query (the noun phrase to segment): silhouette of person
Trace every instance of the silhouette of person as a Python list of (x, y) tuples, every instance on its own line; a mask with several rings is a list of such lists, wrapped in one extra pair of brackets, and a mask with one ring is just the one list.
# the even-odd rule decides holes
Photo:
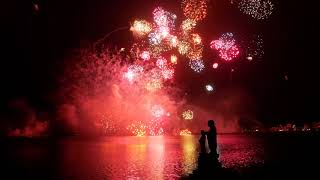
[(206, 141), (206, 132), (203, 130), (201, 130), (201, 136), (199, 140), (200, 146), (200, 153), (205, 154), (206, 154), (206, 149), (205, 145)]
[(209, 131), (207, 132), (207, 136), (209, 148), (210, 150), (210, 154), (215, 156), (219, 155), (217, 153), (217, 133), (215, 123), (213, 120), (209, 120), (208, 123)]

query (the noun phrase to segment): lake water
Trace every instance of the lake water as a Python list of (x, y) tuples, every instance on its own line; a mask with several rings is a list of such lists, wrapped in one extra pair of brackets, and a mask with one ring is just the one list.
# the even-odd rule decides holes
[[(187, 175), (197, 168), (198, 148), (198, 136), (177, 137), (171, 136), (157, 137), (110, 137), (94, 138), (66, 137), (58, 139), (6, 139), (0, 140), (0, 180), (20, 179), (63, 180), (91, 180), (114, 179), (179, 179), (182, 175)], [(243, 135), (218, 135), (220, 160), (223, 166), (232, 171), (236, 170), (237, 174), (243, 179), (314, 179), (313, 176), (318, 176), (320, 160), (320, 134), (290, 133), (279, 133), (281, 134), (258, 135), (247, 136)]]
[[(60, 157), (62, 161), (59, 167), (61, 168), (60, 172), (62, 177), (76, 177), (76, 179), (90, 179), (94, 177), (98, 179), (148, 179), (152, 176), (152, 179), (173, 179), (178, 178), (182, 175), (186, 175), (190, 173), (197, 167), (198, 149), (198, 136), (171, 137), (163, 136), (154, 137), (110, 137), (104, 138), (94, 141), (88, 141), (73, 139), (66, 139), (60, 142), (61, 151), (63, 152)], [(224, 135), (218, 137), (219, 141), (219, 146), (220, 160), (225, 167), (235, 168), (246, 166), (252, 166), (263, 162), (263, 145), (258, 138), (232, 135)], [(85, 166), (77, 166), (80, 164), (85, 164)]]

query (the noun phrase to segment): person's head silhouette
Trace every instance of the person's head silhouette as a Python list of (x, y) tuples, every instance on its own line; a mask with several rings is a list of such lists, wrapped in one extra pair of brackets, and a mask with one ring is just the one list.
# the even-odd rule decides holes
[(201, 134), (202, 136), (206, 135), (206, 132), (203, 130), (201, 130)]
[(211, 128), (214, 128), (215, 126), (215, 122), (213, 120), (209, 120), (208, 122), (208, 126)]

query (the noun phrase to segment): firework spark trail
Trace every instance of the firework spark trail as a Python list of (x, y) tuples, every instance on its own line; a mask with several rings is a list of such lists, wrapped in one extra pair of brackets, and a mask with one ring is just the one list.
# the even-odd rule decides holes
[(264, 45), (263, 40), (261, 35), (254, 35), (252, 39), (248, 44), (246, 50), (246, 55), (248, 60), (259, 59), (261, 59), (264, 54)]

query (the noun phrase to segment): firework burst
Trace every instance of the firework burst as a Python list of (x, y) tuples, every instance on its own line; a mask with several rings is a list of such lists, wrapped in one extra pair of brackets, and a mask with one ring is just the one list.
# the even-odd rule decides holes
[(181, 41), (178, 45), (178, 52), (182, 55), (183, 55), (187, 54), (190, 49), (190, 43), (183, 41)]
[(150, 52), (148, 51), (143, 51), (140, 55), (141, 58), (146, 61), (149, 60), (150, 60)]
[(128, 81), (132, 83), (134, 79), (138, 77), (143, 71), (143, 67), (138, 65), (131, 65), (130, 67), (129, 65), (127, 72), (125, 72), (124, 76)]
[(161, 69), (165, 68), (167, 65), (167, 60), (165, 58), (161, 57), (159, 57), (156, 62), (156, 66), (160, 68)]
[(130, 27), (130, 29), (136, 37), (141, 37), (146, 35), (151, 32), (152, 28), (152, 25), (146, 21), (144, 20), (136, 20), (132, 23), (134, 24)]
[(239, 55), (240, 52), (238, 47), (235, 42), (234, 35), (231, 33), (225, 33), (217, 40), (215, 40), (210, 43), (210, 47), (219, 51), (219, 54), (220, 58), (225, 59), (223, 60), (229, 61), (235, 58)]
[(159, 7), (158, 7), (154, 9), (153, 14), (154, 18), (154, 22), (156, 23), (158, 27), (166, 27), (170, 28), (170, 29), (175, 27), (175, 21), (177, 18), (177, 16), (176, 15), (164, 10), (163, 8)]
[(189, 65), (191, 68), (193, 70), (198, 73), (199, 73), (204, 70), (205, 66), (203, 60), (199, 59), (200, 60), (191, 60), (189, 61)]
[(172, 64), (177, 64), (177, 61), (178, 59), (176, 55), (171, 55), (170, 60)]
[(163, 106), (158, 105), (154, 105), (151, 107), (151, 111), (152, 115), (156, 118), (159, 118), (163, 116), (165, 114), (165, 110), (161, 107)]
[(181, 30), (182, 28), (183, 33), (187, 33), (191, 31), (191, 30), (195, 28), (196, 24), (196, 21), (191, 19), (187, 19), (183, 21), (181, 25)]
[(218, 63), (213, 63), (213, 66), (211, 66), (215, 69), (217, 69), (219, 65)]
[(205, 18), (207, 14), (207, 1), (205, 0), (182, 0), (181, 6), (183, 10), (183, 12), (186, 17), (195, 21), (199, 21)]
[(205, 89), (208, 91), (206, 92), (210, 92), (214, 91), (214, 86), (210, 84), (207, 84), (205, 87)]
[(273, 12), (274, 8), (274, 4), (269, 0), (241, 0), (243, 1), (239, 2), (238, 7), (240, 10), (242, 12), (247, 15), (251, 16), (251, 17), (256, 19), (259, 20), (267, 19)]
[(174, 69), (169, 67), (166, 67), (162, 69), (162, 77), (165, 79), (172, 79), (174, 75)]
[(147, 126), (141, 122), (136, 122), (138, 123), (133, 123), (128, 126), (127, 129), (128, 130), (134, 135), (137, 136), (145, 136), (147, 132)]
[(192, 120), (193, 118), (193, 111), (189, 110), (185, 111), (182, 113), (182, 118), (185, 120)]

